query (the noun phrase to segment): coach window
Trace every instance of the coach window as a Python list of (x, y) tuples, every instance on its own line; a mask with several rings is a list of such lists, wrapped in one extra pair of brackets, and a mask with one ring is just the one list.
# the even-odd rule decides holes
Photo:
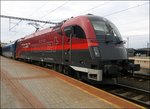
[(82, 39), (86, 38), (85, 33), (81, 27), (76, 25), (77, 26), (73, 26), (74, 33), (73, 37), (82, 38)]

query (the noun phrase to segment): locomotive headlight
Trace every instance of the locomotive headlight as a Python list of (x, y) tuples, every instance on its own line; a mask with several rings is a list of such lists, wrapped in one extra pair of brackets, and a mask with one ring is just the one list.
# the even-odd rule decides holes
[(100, 53), (98, 49), (98, 47), (93, 47), (93, 50), (96, 57), (100, 57)]

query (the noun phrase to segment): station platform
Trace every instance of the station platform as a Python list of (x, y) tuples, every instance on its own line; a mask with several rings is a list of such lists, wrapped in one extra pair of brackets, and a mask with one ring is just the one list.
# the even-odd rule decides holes
[(38, 66), (33, 65), (26, 63), (17, 61), (3, 57), (1, 57), (1, 102), (0, 107), (3, 108), (144, 108), (136, 104), (123, 99), (119, 97), (113, 95), (89, 85), (64, 75), (49, 69)]
[[(134, 56), (136, 57), (130, 57), (128, 58), (134, 60), (135, 65), (136, 64), (140, 64), (140, 67), (144, 69), (150, 70), (150, 57), (140, 57)], [(148, 73), (150, 73), (149, 71)]]

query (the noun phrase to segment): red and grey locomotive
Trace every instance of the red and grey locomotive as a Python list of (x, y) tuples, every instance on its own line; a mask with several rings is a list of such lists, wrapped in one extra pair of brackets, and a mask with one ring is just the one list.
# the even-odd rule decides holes
[(15, 59), (25, 59), (31, 62), (36, 61), (40, 62), (45, 65), (50, 66), (56, 70), (63, 73), (67, 74), (72, 75), (76, 74), (78, 78), (88, 80), (94, 82), (104, 82), (111, 79), (123, 74), (128, 74), (129, 72), (134, 73), (132, 72), (140, 69), (139, 65), (134, 64), (134, 60), (129, 60), (127, 54), (125, 46), (124, 48), (124, 43), (118, 30), (116, 26), (111, 22), (105, 18), (97, 16), (91, 15), (83, 15), (85, 16), (80, 16), (72, 18), (57, 25), (34, 33), (23, 38), (17, 40), (15, 44), (16, 44), (14, 54)]

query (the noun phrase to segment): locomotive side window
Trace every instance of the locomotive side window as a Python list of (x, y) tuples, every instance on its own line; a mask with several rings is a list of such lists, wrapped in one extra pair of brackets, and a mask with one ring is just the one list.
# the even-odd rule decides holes
[(61, 35), (62, 35), (62, 32), (60, 28), (58, 31), (57, 29), (57, 33)]
[(72, 27), (66, 27), (64, 30), (66, 36), (69, 37), (70, 37), (71, 34), (72, 36)]
[(85, 35), (84, 31), (83, 30), (80, 26), (73, 26), (74, 34), (73, 38), (74, 37), (81, 38), (86, 38)]
[(64, 30), (67, 37), (70, 37), (70, 35), (73, 35), (73, 37), (80, 38), (86, 38), (85, 33), (83, 30), (80, 26), (75, 25), (75, 26), (66, 27)]
[(56, 31), (59, 35), (63, 35), (62, 34), (61, 28), (57, 28)]

